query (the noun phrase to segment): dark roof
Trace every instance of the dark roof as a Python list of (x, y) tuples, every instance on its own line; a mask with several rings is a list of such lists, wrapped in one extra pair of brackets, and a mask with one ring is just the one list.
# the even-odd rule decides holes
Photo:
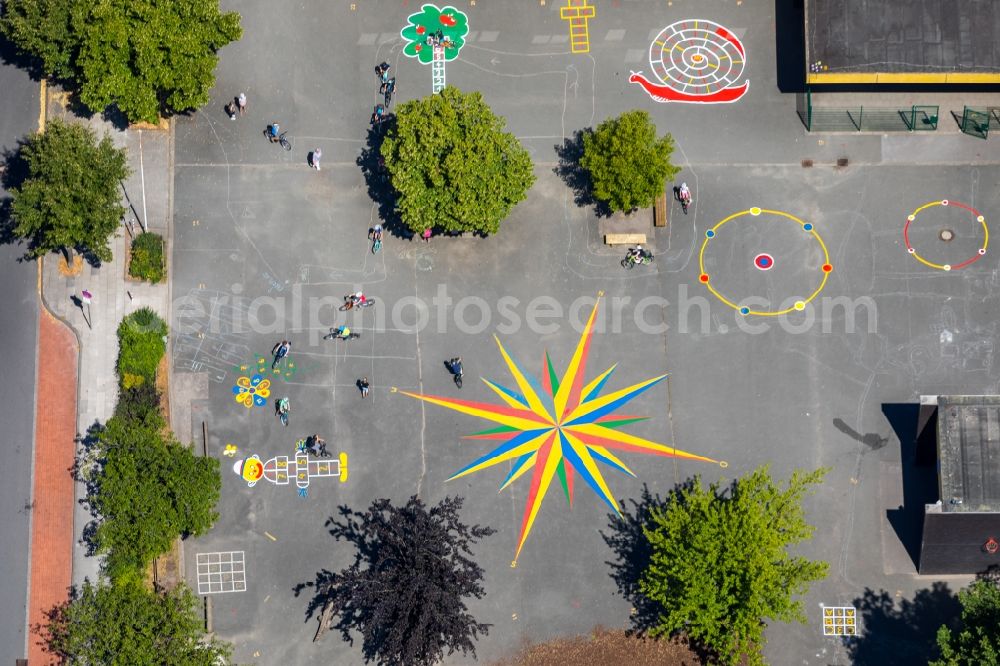
[(806, 0), (807, 60), (810, 65), (821, 61), (827, 74), (868, 73), (951, 73), (982, 74), (1000, 73), (1000, 3), (992, 0), (818, 0)]
[(1000, 512), (1000, 396), (938, 396), (938, 444), (940, 497), (942, 512)]

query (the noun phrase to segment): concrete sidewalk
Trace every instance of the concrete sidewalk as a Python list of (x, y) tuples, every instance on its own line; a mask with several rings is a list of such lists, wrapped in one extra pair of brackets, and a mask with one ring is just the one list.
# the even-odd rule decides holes
[[(112, 242), (113, 260), (96, 268), (82, 261), (70, 267), (60, 256), (51, 255), (44, 261), (42, 273), (43, 300), (50, 312), (73, 328), (80, 342), (77, 431), (81, 435), (96, 422), (103, 423), (112, 415), (117, 401), (117, 380), (115, 369), (118, 352), (116, 329), (124, 316), (147, 305), (169, 322), (170, 309), (169, 264), (167, 281), (156, 285), (126, 279), (126, 249), (131, 237), (124, 225)], [(165, 255), (170, 257), (173, 148), (172, 127), (120, 131), (99, 117), (81, 120), (68, 111), (66, 95), (50, 93), (46, 117), (86, 123), (101, 137), (109, 136), (117, 147), (126, 147), (132, 175), (124, 184), (128, 199), (147, 230), (162, 235), (166, 241)], [(96, 579), (99, 569), (99, 558), (86, 556), (86, 547), (81, 538), (83, 529), (91, 519), (89, 511), (76, 501), (72, 510), (74, 542), (72, 580), (75, 585), (87, 578)], [(74, 303), (74, 296), (79, 297), (82, 290), (91, 291), (93, 298), (88, 312)], [(85, 486), (77, 483), (76, 500), (84, 496)], [(133, 233), (141, 233), (137, 223)]]

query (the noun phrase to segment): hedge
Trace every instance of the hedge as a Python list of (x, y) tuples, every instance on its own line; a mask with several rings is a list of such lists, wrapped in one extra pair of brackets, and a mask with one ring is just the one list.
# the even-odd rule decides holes
[(144, 307), (126, 316), (118, 326), (119, 351), (117, 370), (122, 385), (128, 387), (155, 382), (156, 370), (166, 351), (166, 338), (168, 331), (166, 323), (150, 308)]

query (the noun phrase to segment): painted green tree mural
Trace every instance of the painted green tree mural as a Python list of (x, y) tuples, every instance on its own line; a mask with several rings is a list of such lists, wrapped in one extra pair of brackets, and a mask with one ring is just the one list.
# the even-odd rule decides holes
[[(401, 30), (401, 37), (408, 42), (402, 52), (408, 57), (416, 58), (423, 64), (432, 63), (433, 92), (438, 93), (445, 85), (445, 62), (456, 59), (464, 43), (464, 39), (469, 31), (467, 15), (452, 6), (441, 8), (431, 4), (423, 4), (421, 11), (408, 16), (409, 24)], [(444, 58), (434, 59), (435, 47), (439, 47)]]

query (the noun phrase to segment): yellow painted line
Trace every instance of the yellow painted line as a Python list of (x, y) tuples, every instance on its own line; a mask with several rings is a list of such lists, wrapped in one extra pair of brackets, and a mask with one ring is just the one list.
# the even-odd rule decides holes
[(816, 84), (829, 83), (877, 83), (877, 74), (855, 73), (811, 73), (807, 75), (807, 82)]
[(46, 99), (47, 91), (47, 83), (45, 79), (42, 79), (40, 87), (40, 103), (38, 122), (38, 132), (44, 132), (46, 125), (46, 119), (47, 103)]
[(806, 82), (814, 84), (841, 84), (850, 83), (865, 84), (932, 83), (949, 84), (972, 83), (1000, 83), (1000, 73), (970, 73), (952, 72), (948, 73), (930, 72), (912, 72), (904, 73), (882, 72), (867, 73), (859, 72), (847, 73), (843, 72), (833, 73), (808, 73)]
[(276, 537), (275, 537), (268, 532), (265, 531), (264, 534), (267, 537), (271, 540), (276, 542), (277, 541)]
[(947, 74), (941, 73), (879, 73), (877, 76), (878, 83), (943, 83), (947, 82)]
[(1000, 73), (949, 73), (947, 76), (947, 83), (996, 83), (1000, 82)]

